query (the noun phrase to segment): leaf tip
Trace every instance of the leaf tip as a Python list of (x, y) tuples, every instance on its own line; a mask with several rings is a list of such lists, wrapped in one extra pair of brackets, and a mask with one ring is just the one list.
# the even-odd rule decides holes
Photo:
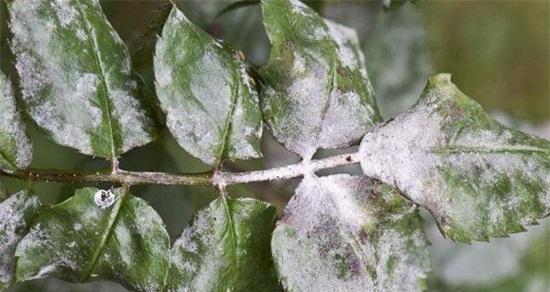
[(434, 75), (430, 77), (429, 76), (428, 84), (432, 86), (445, 85), (452, 83), (451, 79), (452, 75), (451, 73), (441, 73), (439, 74)]

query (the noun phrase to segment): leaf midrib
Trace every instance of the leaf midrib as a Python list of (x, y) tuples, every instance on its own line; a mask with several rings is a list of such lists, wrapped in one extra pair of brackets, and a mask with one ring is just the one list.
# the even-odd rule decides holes
[(120, 210), (126, 198), (126, 190), (121, 190), (119, 198), (116, 202), (110, 214), (110, 217), (105, 231), (102, 235), (102, 237), (89, 265), (84, 271), (82, 278), (82, 282), (86, 281), (90, 276), (104, 248), (107, 241), (111, 236), (113, 232), (115, 224), (117, 223), (120, 214)]
[(93, 56), (102, 84), (103, 94), (104, 102), (105, 100), (107, 118), (110, 140), (111, 156), (111, 160), (114, 161), (117, 155), (116, 154), (113, 128), (109, 97), (111, 95), (109, 91), (109, 86), (106, 79), (106, 72), (102, 62), (100, 61), (99, 47), (97, 43), (97, 38), (95, 33), (92, 33), (91, 25), (87, 19), (79, 1), (76, 1), (76, 7), (78, 11), (82, 18), (82, 21), (87, 34), (89, 37), (88, 43), (93, 49)]

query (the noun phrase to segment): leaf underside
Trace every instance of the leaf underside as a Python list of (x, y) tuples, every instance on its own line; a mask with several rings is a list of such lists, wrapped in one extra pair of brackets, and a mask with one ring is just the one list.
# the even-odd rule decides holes
[(550, 142), (503, 126), (483, 111), (480, 105), (466, 96), (452, 83), (448, 74), (439, 74), (430, 79), (418, 103), (408, 111), (390, 121), (375, 128), (364, 137), (360, 149), (361, 164), (365, 174), (393, 184), (413, 201), (427, 209), (435, 216), (443, 233), (453, 240), (468, 242), (475, 240), (487, 241), (491, 237), (500, 237), (525, 230), (524, 226), (537, 223), (537, 219), (547, 216), (550, 212)]
[(156, 87), (162, 108), (165, 113), (168, 127), (180, 145), (192, 155), (211, 165), (218, 165), (223, 158), (235, 159), (261, 158), (260, 141), (262, 130), (262, 120), (257, 93), (253, 87), (245, 65), (236, 51), (222, 44), (188, 20), (181, 11), (174, 7), (163, 29), (162, 38), (158, 39), (154, 63), (156, 83)]
[(77, 149), (82, 153), (112, 159), (133, 148), (150, 142), (155, 132), (155, 124), (145, 103), (138, 77), (132, 72), (128, 50), (103, 13), (98, 0), (31, 0), (29, 1), (9, 1), (10, 27), (13, 34), (12, 49), (16, 57), (16, 67), (19, 73), (23, 99), (28, 113), (50, 138), (59, 144)]
[(342, 174), (325, 177), (306, 176), (296, 190), (296, 193), (287, 206), (283, 217), (274, 231), (272, 242), (273, 255), (278, 272), (284, 287), (289, 291), (419, 291), (425, 288), (425, 280), (430, 267), (430, 262), (426, 238), (422, 230), (422, 221), (413, 205), (408, 202), (395, 190), (389, 186), (372, 179)]
[(11, 83), (4, 74), (0, 71), (0, 169), (9, 171), (13, 171), (27, 167), (30, 163), (32, 158), (32, 144), (25, 132), (25, 127), (18, 110), (17, 110), (15, 98)]
[(169, 266), (169, 236), (159, 215), (141, 199), (128, 194), (124, 195), (121, 189), (110, 190), (114, 200), (110, 205), (98, 205), (96, 195), (99, 189), (91, 188), (79, 189), (74, 196), (59, 205), (44, 207), (39, 210), (31, 230), (21, 241), (16, 251), (17, 261), (17, 282), (51, 276), (74, 282), (82, 282), (92, 279), (106, 279), (115, 281), (130, 289), (141, 291), (160, 291)]
[(309, 160), (317, 149), (345, 147), (361, 139), (367, 129), (379, 120), (374, 94), (368, 78), (363, 54), (360, 48), (356, 32), (352, 29), (322, 18), (315, 11), (297, 0), (262, 0), (262, 9), (266, 30), (272, 46), (268, 63), (261, 69), (260, 74), (264, 85), (260, 95), (263, 114), (275, 138), (287, 148)]
[(15, 280), (15, 263), (16, 265), (15, 254), (16, 248), (22, 237), (26, 234), (32, 218), (40, 204), (38, 199), (35, 195), (31, 195), (26, 191), (20, 191), (0, 203), (0, 291), (3, 291), (13, 284)]
[(275, 219), (275, 208), (266, 203), (252, 199), (241, 198), (233, 199), (221, 197), (211, 203), (208, 207), (197, 214), (190, 227), (186, 228), (172, 249), (172, 265), (168, 278), (167, 287), (169, 291), (279, 291), (277, 280), (270, 252), (270, 241)]

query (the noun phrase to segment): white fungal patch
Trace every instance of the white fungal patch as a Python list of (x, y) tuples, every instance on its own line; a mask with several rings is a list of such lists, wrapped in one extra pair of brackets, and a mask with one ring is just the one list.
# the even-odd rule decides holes
[[(266, 84), (263, 99), (264, 112), (277, 111), (265, 117), (275, 138), (289, 150), (298, 154), (305, 159), (310, 159), (319, 148), (331, 149), (345, 147), (360, 139), (377, 118), (371, 85), (367, 78), (364, 57), (360, 47), (356, 32), (352, 29), (322, 18), (299, 1), (288, 1), (295, 13), (305, 24), (297, 25), (293, 22), (273, 23), (273, 25), (293, 25), (293, 34), (299, 34), (300, 38), (283, 35), (284, 30), (268, 30), (271, 39), (279, 40), (280, 44), (276, 44), (273, 48), (283, 51), (271, 56), (290, 55), (291, 63), (279, 57), (269, 60), (267, 74), (273, 74), (276, 80), (280, 74), (287, 76), (287, 82), (274, 81)], [(316, 45), (307, 45), (296, 40), (304, 39)], [(321, 46), (331, 51), (321, 50)], [(267, 81), (271, 76), (264, 77)], [(354, 80), (360, 80), (361, 84)]]
[(350, 68), (351, 69), (360, 69), (364, 68), (365, 64), (365, 58), (359, 43), (359, 39), (355, 30), (346, 26), (337, 23), (327, 19), (324, 19), (325, 22), (328, 28), (328, 33), (331, 39), (335, 41), (338, 47), (339, 54), (340, 60), (342, 65)]
[(34, 197), (30, 198), (26, 192), (20, 192), (11, 196), (1, 203), (0, 204), (0, 287), (3, 284), (11, 284), (15, 271), (15, 258), (14, 256), (17, 245), (23, 236), (27, 226), (28, 215), (25, 214), (38, 205), (38, 200)]
[[(365, 174), (395, 185), (416, 203), (428, 209), (439, 221), (446, 233), (456, 231), (462, 233), (460, 240), (486, 240), (490, 236), (499, 236), (518, 230), (515, 224), (531, 224), (548, 212), (549, 208), (545, 201), (550, 191), (549, 149), (541, 142), (519, 134), (513, 134), (484, 114), (479, 106), (465, 96), (451, 83), (449, 75), (439, 75), (432, 78), (420, 101), (407, 112), (366, 134), (360, 148), (361, 165)], [(537, 211), (532, 204), (540, 204), (546, 211)], [(505, 225), (510, 219), (516, 221), (509, 226)]]
[(102, 209), (105, 209), (109, 207), (114, 203), (116, 199), (116, 195), (110, 190), (98, 190), (94, 195), (94, 202), (96, 205)]
[(4, 168), (3, 160), (7, 160), (8, 170), (14, 166), (18, 168), (24, 168), (29, 165), (32, 157), (32, 149), (31, 141), (25, 133), (25, 128), (19, 112), (16, 107), (15, 98), (13, 93), (11, 84), (0, 71), (0, 134), (7, 139), (4, 143), (0, 144), (0, 150), (4, 156), (0, 156), (0, 168)]
[[(312, 291), (419, 291), (423, 288), (419, 284), (426, 278), (429, 267), (429, 257), (426, 247), (426, 239), (422, 232), (421, 225), (408, 225), (411, 235), (391, 226), (399, 223), (402, 217), (393, 217), (385, 209), (391, 204), (395, 207), (395, 200), (405, 200), (396, 193), (381, 193), (378, 182), (370, 179), (345, 175), (337, 175), (319, 178), (312, 175), (305, 178), (296, 190), (296, 194), (286, 207), (284, 216), (273, 235), (272, 245), (274, 258), (282, 277), (284, 287), (289, 290)], [(414, 207), (405, 203), (398, 213), (403, 216), (411, 216), (415, 211)], [(377, 201), (382, 196), (388, 205), (382, 205)]]
[[(154, 64), (157, 91), (162, 109), (166, 114), (166, 123), (180, 146), (192, 155), (209, 164), (214, 164), (224, 155), (230, 159), (244, 159), (261, 156), (255, 148), (259, 142), (262, 126), (258, 98), (245, 66), (235, 55), (222, 48), (220, 43), (208, 36), (196, 37), (199, 29), (186, 20), (181, 12), (176, 9), (167, 20), (162, 37), (157, 43)], [(182, 48), (174, 39), (184, 39), (197, 42), (198, 46)]]
[(78, 17), (79, 14), (75, 7), (74, 9), (72, 2), (70, 4), (70, 0), (54, 0), (51, 4), (60, 22), (63, 27), (68, 27), (72, 25)]
[[(57, 0), (43, 3), (45, 1), (16, 1), (10, 8), (10, 27), (13, 33), (12, 49), (17, 57), (16, 67), (20, 76), (23, 96), (31, 117), (59, 144), (77, 149), (84, 154), (110, 157), (111, 153), (92, 144), (92, 137), (102, 141), (111, 141), (110, 131), (105, 131), (104, 124), (120, 125), (120, 136), (127, 138), (121, 145), (115, 145), (118, 152), (146, 143), (151, 138), (148, 132), (142, 130), (150, 119), (139, 109), (140, 105), (127, 87), (130, 81), (136, 81), (130, 70), (129, 53), (108, 22), (102, 23), (93, 22), (90, 34), (86, 34), (85, 20), (79, 21), (89, 15), (79, 15), (74, 1)], [(112, 54), (104, 54), (104, 46), (108, 47)], [(99, 1), (92, 1), (91, 6), (99, 6)], [(131, 125), (123, 124), (130, 121)]]

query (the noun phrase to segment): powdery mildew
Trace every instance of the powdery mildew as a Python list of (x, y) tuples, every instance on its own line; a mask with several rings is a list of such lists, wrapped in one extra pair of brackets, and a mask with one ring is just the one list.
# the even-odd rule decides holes
[(419, 102), (407, 112), (366, 134), (360, 148), (361, 165), (365, 174), (395, 185), (416, 203), (426, 208), (436, 217), (445, 234), (453, 239), (462, 241), (479, 240), (488, 240), (489, 236), (504, 236), (508, 233), (523, 231), (523, 226), (533, 223), (550, 212), (550, 147), (547, 141), (504, 127), (483, 112), (480, 106), (462, 93), (451, 83), (449, 75), (442, 74), (431, 78)]
[(15, 251), (17, 246), (24, 234), (29, 223), (30, 218), (39, 204), (37, 197), (29, 195), (26, 191), (22, 191), (12, 195), (0, 204), (0, 290), (9, 287), (15, 279)]
[(226, 48), (213, 38), (190, 22), (181, 11), (174, 7), (164, 27), (162, 36), (157, 43), (154, 63), (157, 92), (163, 109), (166, 114), (168, 127), (180, 145), (194, 156), (209, 164), (219, 163), (222, 158), (239, 159), (253, 158), (261, 156), (259, 149), (259, 141), (262, 131), (262, 125), (257, 94), (250, 84), (250, 78), (243, 63), (232, 49)]
[(110, 208), (98, 208), (94, 199), (99, 190), (90, 188), (80, 190), (67, 201), (49, 208), (41, 209), (35, 221), (40, 222), (32, 227), (28, 234), (22, 239), (16, 251), (18, 279), (22, 281), (54, 276), (73, 282), (79, 282), (88, 278), (109, 279), (120, 283), (130, 289), (140, 291), (160, 291), (168, 266), (169, 238), (160, 216), (142, 200), (131, 195), (121, 198), (120, 189), (111, 190), (112, 195), (118, 198)]
[(32, 144), (25, 132), (25, 127), (18, 110), (17, 110), (15, 98), (11, 84), (4, 74), (0, 72), (0, 133), (3, 143), (0, 143), (0, 168), (10, 171), (27, 167), (30, 163), (32, 158)]
[[(13, 33), (12, 49), (16, 56), (16, 67), (20, 76), (23, 97), (32, 118), (51, 135), (54, 140), (60, 144), (78, 149), (81, 153), (110, 158), (116, 156), (132, 148), (149, 142), (152, 138), (152, 122), (139, 102), (135, 79), (131, 72), (129, 54), (124, 44), (104, 16), (97, 0), (79, 1), (58, 0), (54, 1), (32, 0), (10, 2), (10, 27)], [(104, 20), (91, 22), (89, 18)], [(107, 35), (101, 34), (106, 31)]]
[(284, 217), (279, 223), (273, 235), (272, 245), (275, 262), (284, 286), (288, 291), (420, 291), (429, 270), (429, 257), (426, 247), (426, 239), (421, 228), (421, 222), (414, 206), (406, 202), (395, 190), (372, 179), (347, 175), (336, 175), (325, 177), (307, 175), (298, 187), (294, 196), (286, 207)]
[[(275, 138), (287, 148), (309, 160), (318, 148), (335, 148), (348, 146), (362, 137), (369, 127), (378, 120), (372, 87), (367, 77), (363, 54), (354, 30), (322, 18), (311, 9), (299, 1), (275, 0), (262, 2), (262, 8), (267, 32), (273, 46), (270, 59), (261, 74), (265, 82), (262, 105), (265, 117)], [(295, 23), (290, 23), (288, 19), (300, 19)], [(289, 15), (286, 17), (280, 17), (281, 12)]]
[(276, 277), (270, 261), (264, 262), (266, 258), (270, 258), (269, 243), (275, 210), (266, 203), (248, 198), (229, 199), (225, 198), (218, 198), (205, 209), (198, 212), (189, 226), (184, 229), (180, 237), (174, 244), (171, 254), (171, 267), (166, 286), (168, 291), (264, 291), (259, 287), (276, 287)]

